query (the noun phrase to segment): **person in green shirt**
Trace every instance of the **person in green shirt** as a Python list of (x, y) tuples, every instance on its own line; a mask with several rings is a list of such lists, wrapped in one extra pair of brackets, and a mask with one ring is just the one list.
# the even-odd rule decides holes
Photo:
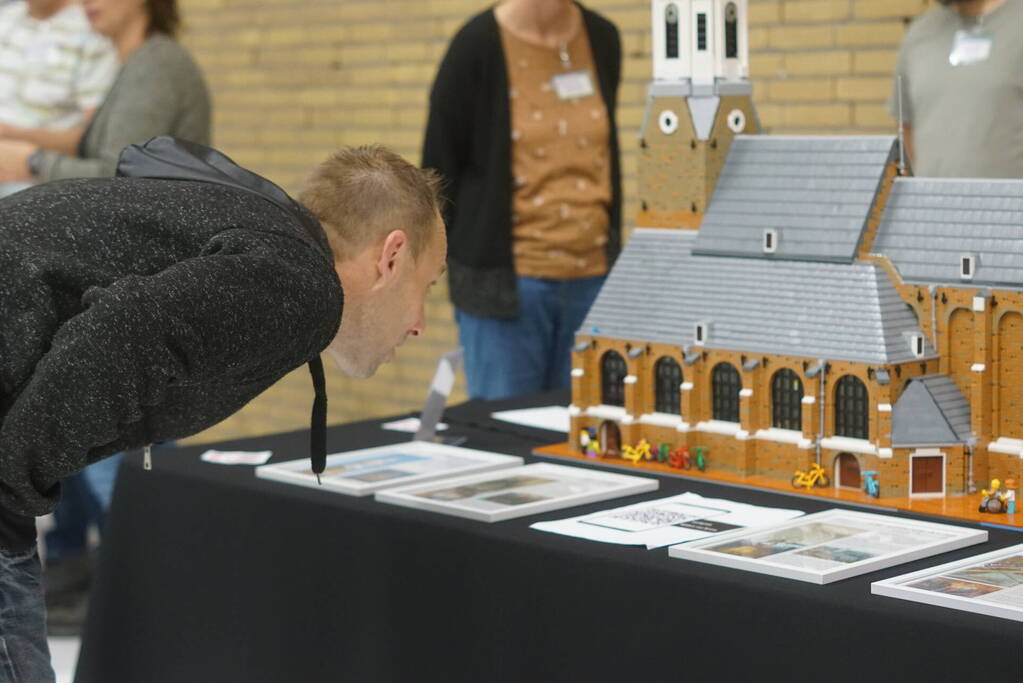
[(1023, 40), (1023, 0), (945, 0), (916, 19), (909, 28), (900, 47), (889, 111), (894, 118), (901, 118), (908, 159), (916, 176), (1023, 178)]

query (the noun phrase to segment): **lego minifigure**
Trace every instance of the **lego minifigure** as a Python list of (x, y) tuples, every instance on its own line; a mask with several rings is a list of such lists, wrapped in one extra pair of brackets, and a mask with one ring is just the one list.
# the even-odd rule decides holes
[(991, 480), (990, 489), (982, 489), (981, 493), (983, 497), (978, 509), (980, 512), (995, 513), (1000, 513), (1005, 511), (1007, 498), (1000, 489), (1002, 483), (996, 478)]
[(596, 430), (592, 427), (588, 427), (580, 431), (579, 440), (581, 449), (587, 457), (594, 458), (599, 458), (601, 454), (600, 444), (596, 437)]
[(1011, 478), (1007, 478), (1004, 483), (1005, 485), (1005, 492), (1004, 497), (1007, 507), (1006, 512), (1011, 515), (1015, 513), (1016, 485), (1015, 479)]
[(590, 443), (592, 436), (590, 430), (592, 428), (585, 428), (579, 431), (579, 443), (580, 449), (584, 452), (586, 452)]

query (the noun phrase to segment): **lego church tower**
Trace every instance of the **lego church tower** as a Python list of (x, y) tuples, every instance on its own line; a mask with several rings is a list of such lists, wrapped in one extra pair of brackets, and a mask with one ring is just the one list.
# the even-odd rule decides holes
[(639, 163), (639, 195), (642, 207), (636, 221), (637, 227), (699, 228), (734, 135), (760, 133), (760, 124), (752, 102), (752, 85), (748, 79), (747, 0), (652, 0), (654, 78), (650, 86), (641, 133), (641, 153)]

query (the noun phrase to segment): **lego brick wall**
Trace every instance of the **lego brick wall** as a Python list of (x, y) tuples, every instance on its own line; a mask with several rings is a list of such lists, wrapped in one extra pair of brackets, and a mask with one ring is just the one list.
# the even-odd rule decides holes
[[(478, 0), (181, 0), (186, 29), (183, 39), (206, 73), (215, 103), (214, 143), (232, 157), (291, 190), (297, 190), (309, 169), (335, 145), (383, 142), (418, 162), (429, 84), (449, 38), (469, 15), (489, 5)], [(928, 7), (928, 0), (750, 0), (751, 69), (760, 116), (768, 133), (881, 133), (895, 130), (884, 109), (896, 50), (907, 21)], [(328, 368), (331, 424), (416, 408), (423, 400), (436, 357), (456, 345), (456, 333), (443, 286), (428, 302), (428, 336), (401, 349), (398, 360), (369, 381), (350, 381)], [(619, 120), (625, 178), (626, 216), (635, 215), (636, 140), (650, 71), (649, 3), (645, 0), (591, 0), (588, 4), (614, 20), (623, 34), (625, 63)], [(203, 441), (302, 428), (308, 423), (311, 394), (306, 370), (299, 369), (234, 417), (195, 438)], [(458, 382), (455, 399), (464, 397), (464, 384)]]

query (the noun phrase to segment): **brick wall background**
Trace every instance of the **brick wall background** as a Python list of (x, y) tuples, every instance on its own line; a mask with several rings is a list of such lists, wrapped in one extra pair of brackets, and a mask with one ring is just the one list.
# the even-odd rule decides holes
[[(470, 15), (490, 5), (479, 0), (181, 0), (185, 29), (182, 39), (204, 69), (214, 100), (214, 143), (237, 161), (296, 192), (310, 169), (337, 145), (382, 142), (418, 164), (430, 83), (450, 37)], [(767, 133), (892, 133), (896, 128), (885, 109), (897, 47), (908, 22), (934, 0), (749, 0), (751, 72), (758, 111)], [(383, 366), (374, 380), (356, 381), (345, 378), (326, 360), (331, 424), (413, 410), (423, 402), (436, 359), (458, 343), (445, 288), (437, 287), (428, 304), (427, 336), (401, 348), (397, 362)], [(589, 0), (588, 5), (614, 21), (622, 32), (624, 57), (618, 124), (623, 161), (626, 224), (635, 213), (636, 141), (651, 72), (648, 0)], [(226, 422), (192, 439), (206, 441), (307, 427), (312, 396), (308, 373), (302, 367)], [(464, 399), (464, 383), (459, 380), (451, 401)]]

